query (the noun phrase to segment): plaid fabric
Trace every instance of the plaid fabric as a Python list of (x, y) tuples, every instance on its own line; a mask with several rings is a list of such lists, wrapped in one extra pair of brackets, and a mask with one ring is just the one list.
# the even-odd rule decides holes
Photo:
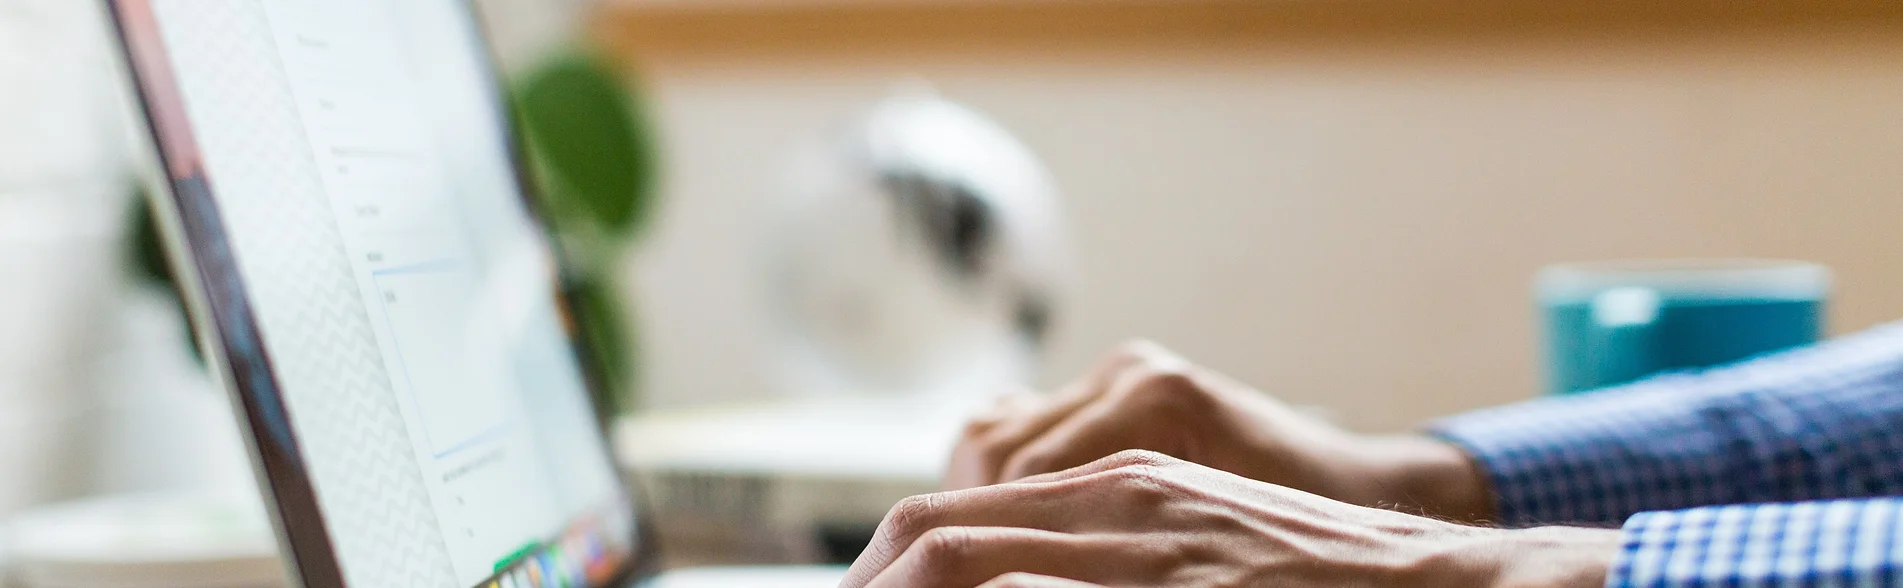
[(1735, 585), (1726, 582), (1751, 578), (1794, 579), (1793, 586), (1892, 585), (1903, 554), (1888, 546), (1903, 527), (1894, 500), (1808, 504), (1766, 504), (1660, 512), (1697, 507), (1903, 495), (1903, 322), (1805, 348), (1702, 372), (1666, 375), (1588, 395), (1545, 399), (1462, 415), (1435, 424), (1431, 432), (1465, 448), (1490, 475), (1502, 524), (1547, 523), (1626, 524), (1627, 551), (1612, 585), (1659, 586)]
[(1617, 588), (1749, 586), (1821, 588), (1886, 587), (1903, 585), (1903, 499), (1870, 499), (1840, 501), (1735, 505), (1637, 514), (1625, 523), (1623, 549), (1609, 574), (1608, 586)]

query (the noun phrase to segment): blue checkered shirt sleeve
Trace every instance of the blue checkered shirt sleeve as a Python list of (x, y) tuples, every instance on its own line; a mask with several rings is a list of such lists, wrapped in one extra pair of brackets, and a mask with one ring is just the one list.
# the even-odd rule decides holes
[(1801, 349), (1702, 372), (1666, 375), (1584, 396), (1545, 399), (1461, 415), (1435, 424), (1431, 432), (1465, 448), (1492, 480), (1501, 524), (1551, 523), (1625, 524), (1626, 547), (1611, 585), (1656, 586), (1736, 585), (1752, 578), (1776, 580), (1771, 585), (1816, 586), (1903, 586), (1896, 576), (1903, 559), (1895, 540), (1903, 530), (1897, 499), (1803, 502), (1903, 495), (1903, 322)]
[(1607, 586), (1615, 588), (1721, 587), (1750, 586), (1805, 588), (1903, 587), (1903, 498), (1733, 505), (1640, 513), (1625, 522), (1623, 547), (1608, 575)]

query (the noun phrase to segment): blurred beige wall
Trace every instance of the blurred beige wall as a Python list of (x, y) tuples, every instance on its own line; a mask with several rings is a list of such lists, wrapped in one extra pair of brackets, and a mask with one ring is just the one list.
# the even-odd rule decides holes
[(755, 259), (764, 203), (787, 149), (879, 98), (902, 76), (923, 75), (948, 96), (988, 112), (1016, 131), (1045, 159), (1065, 190), (1077, 265), (1076, 287), (1063, 309), (1044, 384), (1061, 381), (1121, 338), (1146, 336), (1294, 402), (1320, 404), (1358, 429), (1401, 429), (1435, 415), (1530, 397), (1539, 386), (1529, 276), (1542, 264), (1577, 259), (1670, 256), (1765, 256), (1819, 260), (1839, 272), (1831, 328), (1844, 333), (1903, 315), (1903, 22), (1888, 4), (1764, 3), (1752, 14), (1625, 7), (1598, 12), (1560, 1), (1550, 13), (1454, 0), (1405, 13), (1333, 14), (1332, 3), (1263, 4), (1046, 2), (1000, 9), (983, 2), (892, 1), (868, 10), (852, 0), (805, 0), (772, 10), (745, 3), (630, 1), (608, 4), (597, 28), (635, 58), (668, 151), (660, 220), (631, 263), (642, 331), (646, 393), (661, 406), (757, 397), (770, 388)]

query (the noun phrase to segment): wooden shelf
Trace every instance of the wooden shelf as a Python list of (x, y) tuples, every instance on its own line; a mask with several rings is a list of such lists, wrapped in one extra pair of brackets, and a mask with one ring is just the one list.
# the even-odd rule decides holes
[(1231, 47), (1267, 40), (1284, 42), (1291, 37), (1329, 39), (1346, 33), (1392, 35), (1455, 34), (1483, 31), (1540, 34), (1545, 31), (1625, 27), (1704, 29), (1714, 26), (1778, 27), (1807, 22), (1875, 19), (1903, 23), (1903, 2), (1888, 0), (1002, 0), (604, 0), (594, 20), (596, 35), (620, 51), (650, 59), (683, 56), (843, 55), (893, 51), (1019, 51), (1082, 46), (1109, 48), (1169, 46)]

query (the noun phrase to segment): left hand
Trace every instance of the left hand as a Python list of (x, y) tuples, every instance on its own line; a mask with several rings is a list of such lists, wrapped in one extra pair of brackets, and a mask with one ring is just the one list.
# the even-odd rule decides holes
[(1150, 450), (1257, 480), (1363, 506), (1376, 506), (1466, 521), (1493, 519), (1493, 497), (1487, 477), (1461, 448), (1423, 435), (1371, 436), (1355, 434), (1302, 413), (1266, 394), (1144, 340), (1120, 346), (1092, 369), (1051, 396), (1008, 395), (994, 410), (970, 422), (953, 452), (945, 480), (949, 490), (986, 485), (1074, 468), (1128, 448)]
[(1395, 512), (1346, 504), (1145, 451), (1127, 451), (1078, 468), (1005, 484), (915, 497), (902, 502), (889, 513), (869, 547), (852, 567), (841, 588), (1158, 586), (1401, 587), (1600, 587), (1620, 541), (1617, 531), (1558, 528), (1507, 530), (1464, 526)]

